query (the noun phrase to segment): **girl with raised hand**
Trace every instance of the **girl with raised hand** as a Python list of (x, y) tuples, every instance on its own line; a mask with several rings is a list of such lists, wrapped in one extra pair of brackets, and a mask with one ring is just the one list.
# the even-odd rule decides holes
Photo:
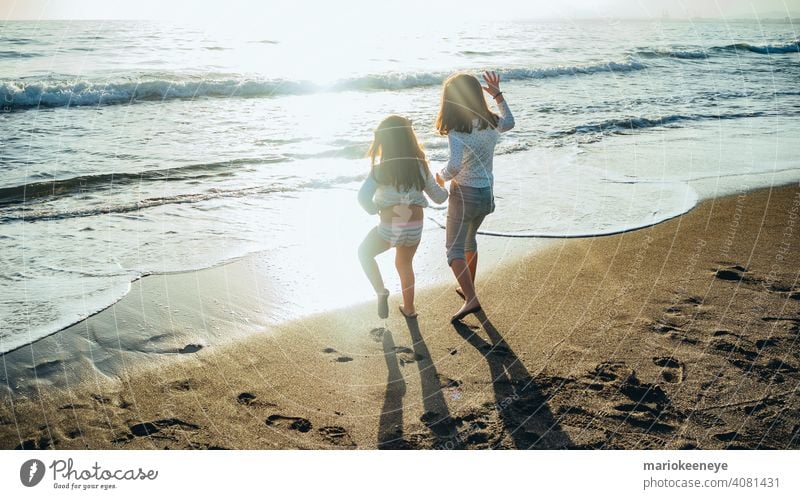
[[(493, 72), (484, 72), (484, 78), (486, 85), (482, 87), (478, 79), (471, 75), (462, 73), (451, 76), (444, 83), (440, 110), (435, 124), (439, 133), (448, 137), (450, 155), (448, 163), (436, 176), (439, 184), (444, 186), (444, 181), (450, 181), (449, 199), (446, 227), (446, 245), (448, 262), (460, 286), (456, 291), (464, 300), (463, 307), (450, 319), (454, 323), (482, 309), (474, 287), (477, 268), (477, 247), (476, 234), (485, 217), (495, 210), (493, 191), (494, 180), (493, 169), (493, 159), (495, 147), (500, 134), (514, 128), (514, 119), (500, 88), (500, 76)], [(497, 104), (499, 114), (491, 112), (482, 93), (487, 93)]]

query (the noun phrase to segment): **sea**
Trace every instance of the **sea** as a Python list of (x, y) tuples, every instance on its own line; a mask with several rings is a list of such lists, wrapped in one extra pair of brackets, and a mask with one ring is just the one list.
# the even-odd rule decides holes
[[(371, 297), (373, 292), (358, 270), (355, 248), (376, 220), (359, 209), (355, 193), (370, 168), (366, 155), (375, 126), (389, 113), (410, 117), (434, 170), (448, 161), (447, 140), (433, 130), (444, 78), (455, 72), (497, 71), (517, 125), (497, 145), (495, 164), (496, 213), (486, 219), (480, 238), (506, 238), (510, 246), (525, 238), (551, 239), (612, 234), (652, 225), (688, 212), (702, 199), (800, 181), (800, 36), (792, 20), (596, 20), (482, 21), (440, 24), (437, 29), (393, 28), (333, 31), (329, 37), (302, 30), (271, 32), (226, 30), (161, 21), (7, 21), (0, 23), (0, 353), (8, 352), (54, 333), (116, 303), (143, 277), (209, 268), (256, 254), (275, 269), (275, 285), (290, 287), (299, 274), (325, 280), (327, 268), (347, 268), (341, 295), (320, 304), (320, 308)], [(442, 230), (447, 206), (427, 207), (426, 233)], [(276, 302), (275, 317), (284, 319)]]

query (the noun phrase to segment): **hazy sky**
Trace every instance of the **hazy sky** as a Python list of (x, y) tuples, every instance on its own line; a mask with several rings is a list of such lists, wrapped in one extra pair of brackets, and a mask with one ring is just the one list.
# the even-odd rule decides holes
[(693, 16), (706, 17), (755, 17), (800, 16), (800, 0), (530, 0), (504, 0), (497, 2), (482, 0), (402, 0), (387, 2), (376, 0), (197, 0), (193, 2), (162, 0), (0, 0), (0, 19), (176, 19), (205, 22), (260, 19), (282, 17), (294, 25), (302, 16), (340, 14), (344, 11), (379, 23), (388, 16), (393, 22), (398, 18), (406, 20), (418, 16), (443, 18), (474, 17), (626, 17), (649, 18), (660, 17), (665, 13), (674, 18)]

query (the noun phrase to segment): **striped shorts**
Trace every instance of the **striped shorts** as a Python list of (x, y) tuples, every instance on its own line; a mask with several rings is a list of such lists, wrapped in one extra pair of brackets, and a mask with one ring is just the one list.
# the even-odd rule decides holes
[(377, 232), (380, 237), (389, 243), (391, 247), (402, 246), (413, 246), (420, 243), (423, 227), (423, 220), (401, 223), (395, 223), (393, 224), (380, 222), (377, 228)]

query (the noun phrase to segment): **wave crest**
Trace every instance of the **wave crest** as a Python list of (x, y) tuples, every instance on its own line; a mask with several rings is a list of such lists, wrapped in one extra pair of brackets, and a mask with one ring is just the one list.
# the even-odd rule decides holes
[(708, 53), (703, 50), (694, 50), (667, 48), (659, 48), (655, 49), (642, 49), (637, 51), (636, 54), (642, 57), (649, 58), (660, 58), (664, 57), (668, 58), (685, 59), (705, 59), (709, 57)]
[(760, 54), (782, 54), (800, 52), (800, 40), (794, 40), (796, 41), (778, 45), (755, 45), (747, 43), (737, 43), (714, 48), (718, 50), (727, 51), (747, 51)]
[[(259, 97), (359, 90), (399, 90), (411, 88), (440, 85), (450, 73), (438, 72), (390, 73), (363, 76), (342, 80), (329, 84), (280, 79), (266, 80), (243, 78), (237, 75), (220, 78), (188, 77), (181, 75), (148, 76), (144, 75), (140, 78), (112, 82), (52, 80), (40, 81), (8, 81), (0, 83), (0, 100), (13, 110), (40, 107), (60, 107), (114, 105), (146, 101), (204, 98)], [(624, 72), (645, 69), (645, 65), (635, 61), (623, 62), (611, 62), (580, 66), (543, 68), (508, 68), (499, 72), (508, 80), (522, 80), (574, 75), (587, 75), (606, 72)]]
[(598, 122), (579, 125), (569, 129), (553, 133), (553, 137), (561, 137), (573, 135), (594, 134), (610, 134), (648, 128), (672, 126), (680, 122), (691, 121), (721, 120), (759, 117), (769, 115), (764, 112), (740, 112), (738, 113), (716, 114), (678, 114), (655, 117), (636, 117), (611, 119)]

